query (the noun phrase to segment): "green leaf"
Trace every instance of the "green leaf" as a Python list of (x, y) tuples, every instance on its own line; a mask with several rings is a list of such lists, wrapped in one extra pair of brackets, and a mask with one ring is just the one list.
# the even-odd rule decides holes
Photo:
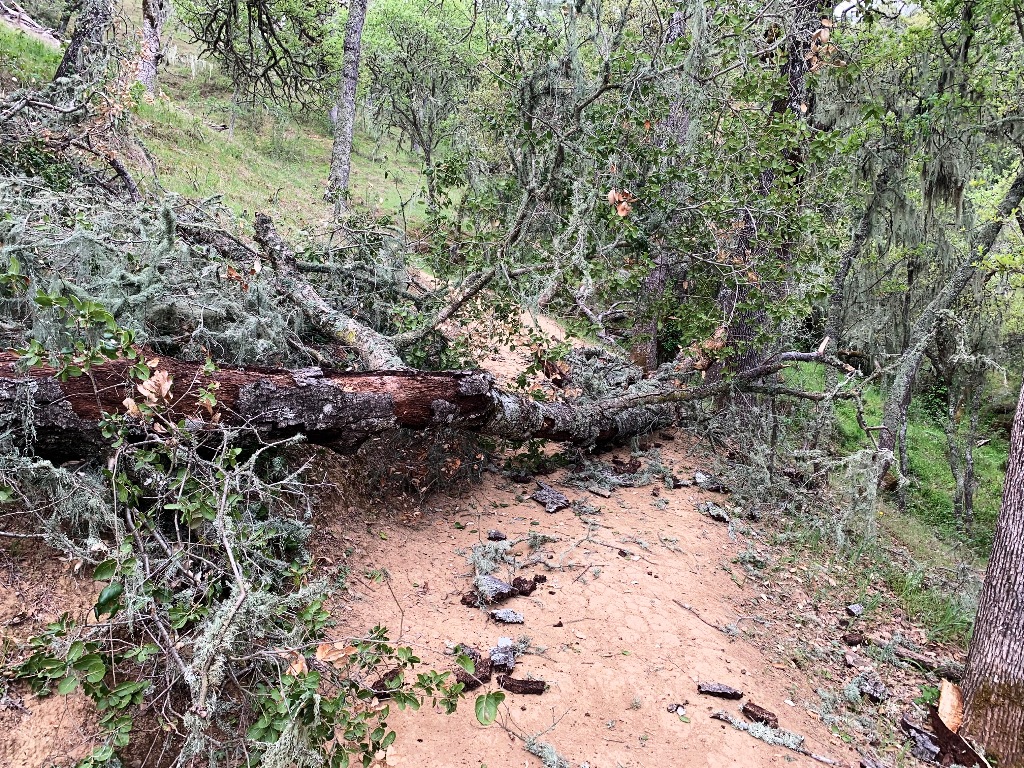
[(64, 678), (57, 686), (57, 693), (61, 695), (69, 695), (78, 685), (78, 677), (72, 674)]
[(455, 660), (460, 667), (469, 674), (473, 674), (475, 671), (475, 665), (472, 658), (465, 654), (459, 654)]
[(95, 569), (93, 578), (97, 581), (106, 581), (112, 578), (116, 572), (117, 568), (117, 561), (113, 559), (109, 559), (100, 563)]
[(123, 592), (123, 584), (120, 582), (112, 582), (102, 590), (98, 598), (95, 608), (95, 613), (97, 618), (104, 614), (110, 614), (111, 618), (119, 610), (120, 606), (119, 599)]
[(497, 716), (499, 705), (505, 700), (505, 694), (499, 691), (495, 691), (487, 694), (478, 696), (475, 702), (475, 711), (476, 717), (479, 723), (484, 726), (489, 726), (494, 722)]

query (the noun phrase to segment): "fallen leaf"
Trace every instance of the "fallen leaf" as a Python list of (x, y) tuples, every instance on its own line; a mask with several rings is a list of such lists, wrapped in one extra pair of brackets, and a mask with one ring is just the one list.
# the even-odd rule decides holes
[(938, 716), (951, 732), (957, 733), (962, 725), (964, 712), (962, 693), (959, 686), (943, 678), (940, 685), (940, 694), (938, 708)]
[(343, 668), (351, 655), (355, 653), (357, 649), (353, 646), (345, 646), (339, 642), (333, 643), (321, 643), (317, 648), (315, 656), (317, 660), (335, 667), (339, 669)]

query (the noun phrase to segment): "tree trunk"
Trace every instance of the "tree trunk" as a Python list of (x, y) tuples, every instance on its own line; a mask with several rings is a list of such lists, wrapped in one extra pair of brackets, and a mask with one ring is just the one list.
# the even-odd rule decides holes
[[(163, 432), (182, 428), (194, 434), (224, 426), (250, 430), (262, 439), (279, 439), (303, 433), (309, 442), (351, 453), (369, 437), (397, 428), (426, 429), (452, 427), (517, 442), (536, 438), (588, 446), (652, 432), (676, 423), (678, 403), (716, 397), (742, 387), (765, 391), (757, 382), (780, 371), (790, 361), (811, 362), (822, 360), (820, 354), (792, 352), (777, 356), (771, 363), (737, 375), (731, 382), (700, 383), (690, 388), (675, 381), (654, 382), (637, 376), (637, 383), (602, 398), (541, 402), (530, 396), (501, 390), (486, 371), (422, 372), (418, 371), (342, 372), (312, 368), (293, 370), (258, 368), (226, 368), (208, 372), (199, 364), (161, 357), (153, 368), (170, 376), (169, 389), (155, 407)], [(0, 350), (0, 435), (12, 432), (15, 440), (46, 458), (59, 461), (94, 456), (110, 449), (110, 440), (102, 436), (104, 413), (128, 417), (132, 440), (146, 436), (140, 415), (131, 413), (148, 399), (130, 378), (128, 363), (122, 360), (96, 365), (85, 375), (61, 382), (49, 366), (20, 370), (16, 353)], [(204, 392), (214, 394), (217, 403), (204, 405)], [(584, 359), (600, 352), (579, 350)]]
[(358, 82), (362, 32), (365, 20), (368, 0), (350, 0), (343, 50), (343, 68), (339, 84), (336, 108), (337, 114), (327, 192), (327, 198), (334, 202), (336, 216), (345, 209), (345, 201), (348, 196), (352, 145), (355, 121), (356, 95)]
[(85, 0), (75, 23), (74, 31), (67, 48), (54, 76), (54, 80), (82, 75), (88, 70), (90, 58), (102, 44), (107, 29), (113, 17), (113, 8), (110, 0)]
[(969, 653), (963, 689), (965, 698), (965, 718), (961, 731), (977, 740), (988, 753), (998, 758), (1000, 768), (1021, 768), (1024, 764), (1024, 616), (1024, 395), (1019, 400), (1014, 420), (1002, 505), (991, 556), (987, 569)]
[(170, 0), (143, 0), (143, 14), (142, 37), (137, 79), (144, 85), (150, 94), (156, 95), (157, 71), (159, 62), (162, 57), (161, 48), (161, 36), (164, 23), (169, 15), (170, 7)]
[[(172, 377), (170, 394), (161, 410), (164, 425), (183, 423), (193, 433), (222, 426), (248, 428), (264, 439), (279, 439), (302, 433), (311, 442), (349, 453), (371, 436), (396, 428), (423, 429), (454, 427), (510, 440), (545, 439), (588, 445), (651, 432), (675, 422), (675, 403), (706, 396), (717, 391), (707, 386), (688, 390), (669, 386), (658, 392), (624, 392), (599, 400), (545, 402), (499, 389), (490, 373), (482, 371), (429, 372), (403, 371), (358, 373), (305, 369), (224, 368), (207, 374), (199, 364), (161, 357), (157, 368)], [(128, 363), (118, 360), (95, 367), (86, 375), (61, 382), (47, 366), (20, 371), (14, 352), (0, 352), (0, 434), (7, 428), (43, 457), (61, 460), (93, 456), (110, 447), (101, 434), (102, 414), (126, 414), (132, 409), (125, 399), (147, 402), (128, 376)], [(202, 389), (214, 393), (217, 403), (211, 409), (202, 405)], [(144, 435), (141, 421), (130, 417), (137, 438)]]

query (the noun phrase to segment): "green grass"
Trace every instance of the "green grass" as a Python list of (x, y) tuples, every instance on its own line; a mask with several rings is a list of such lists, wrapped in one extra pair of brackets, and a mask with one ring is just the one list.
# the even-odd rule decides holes
[(51, 79), (62, 57), (60, 50), (49, 46), (0, 21), (0, 91), (47, 81)]
[[(217, 126), (230, 125), (232, 108), (225, 81), (213, 72), (199, 71), (193, 78), (190, 68), (179, 66), (161, 76), (161, 85), (168, 97), (138, 107), (142, 137), (154, 160), (160, 185), (170, 191), (194, 198), (220, 194), (228, 208), (247, 218), (257, 211), (270, 211), (291, 229), (305, 229), (324, 222), (332, 210), (323, 198), (330, 160), (331, 142), (324, 120), (300, 119), (287, 113), (258, 110), (236, 111), (233, 130), (216, 130)], [(378, 149), (370, 137), (356, 134), (350, 192), (353, 204), (381, 215), (399, 216), (404, 203), (408, 219), (417, 220), (423, 216), (422, 178), (416, 158), (386, 145)]]
[[(143, 183), (154, 176), (162, 189), (190, 197), (221, 196), (227, 207), (249, 220), (256, 211), (265, 211), (279, 219), (286, 230), (306, 229), (326, 222), (332, 210), (323, 197), (330, 162), (331, 140), (326, 118), (256, 110), (237, 110), (234, 131), (218, 131), (213, 127), (231, 122), (230, 86), (209, 64), (194, 68), (188, 56), (161, 71), (160, 86), (165, 95), (151, 103), (141, 102), (136, 111), (138, 132), (156, 168), (142, 163), (133, 170)], [(354, 142), (350, 191), (352, 203), (379, 215), (404, 216), (413, 223), (424, 216), (423, 181), (418, 158), (396, 150), (392, 142), (378, 145), (369, 137), (358, 133)], [(62, 53), (0, 22), (0, 91), (51, 79)]]
[[(907, 499), (907, 515), (895, 511), (893, 503), (884, 503), (879, 517), (880, 537), (877, 543), (864, 543), (891, 593), (904, 610), (923, 625), (933, 640), (967, 646), (976, 611), (969, 590), (952, 578), (963, 563), (979, 578), (988, 559), (1001, 502), (1008, 447), (1005, 431), (987, 425), (987, 414), (983, 414), (979, 438), (989, 441), (975, 450), (975, 520), (971, 532), (963, 533), (954, 517), (952, 501), (955, 487), (947, 459), (943, 409), (930, 403), (927, 397), (917, 397), (910, 408), (907, 433), (910, 488)], [(844, 457), (871, 444), (857, 422), (854, 405), (841, 401), (836, 407), (833, 453)], [(787, 383), (820, 392), (823, 382), (822, 372), (815, 367), (803, 366), (786, 371)], [(871, 387), (864, 392), (864, 419), (869, 426), (881, 423), (883, 399), (881, 390)], [(993, 388), (992, 401), (1003, 395)], [(989, 382), (992, 388), (1002, 386), (996, 382)]]
[[(965, 543), (978, 553), (986, 556), (991, 544), (1001, 504), (1004, 469), (1008, 455), (1008, 441), (1004, 433), (982, 431), (981, 437), (990, 441), (974, 450), (977, 487), (974, 496), (975, 518), (970, 534), (962, 533), (953, 514), (953, 498), (955, 487), (946, 453), (946, 438), (940, 416), (915, 400), (910, 410), (907, 431), (909, 474), (908, 512), (934, 529), (943, 540)], [(838, 450), (845, 455), (868, 445), (868, 439), (857, 424), (855, 410), (850, 403), (841, 403), (836, 407)], [(873, 388), (864, 392), (865, 420), (869, 425), (881, 423), (882, 394)]]

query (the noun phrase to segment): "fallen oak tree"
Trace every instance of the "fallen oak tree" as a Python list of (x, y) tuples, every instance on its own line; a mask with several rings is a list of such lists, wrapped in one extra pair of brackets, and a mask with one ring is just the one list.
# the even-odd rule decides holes
[[(102, 423), (105, 414), (123, 414), (136, 420), (140, 436), (147, 431), (134, 400), (148, 395), (160, 413), (158, 432), (181, 426), (192, 431), (242, 426), (270, 441), (302, 434), (310, 441), (343, 453), (354, 451), (368, 438), (394, 428), (421, 429), (451, 427), (512, 440), (539, 438), (588, 446), (649, 432), (675, 422), (678, 404), (721, 395), (733, 389), (770, 390), (759, 382), (794, 361), (829, 361), (818, 353), (784, 353), (759, 368), (741, 373), (732, 380), (688, 386), (680, 382), (643, 380), (627, 390), (609, 397), (546, 401), (502, 389), (487, 371), (424, 372), (408, 370), (360, 372), (344, 372), (314, 368), (291, 370), (248, 367), (212, 369), (200, 364), (163, 357), (151, 360), (152, 375), (166, 385), (162, 392), (134, 383), (126, 360), (118, 360), (94, 366), (84, 375), (61, 381), (48, 365), (22, 370), (15, 352), (0, 352), (0, 408), (11, 414), (27, 409), (27, 416), (10, 424), (17, 436), (40, 456), (60, 460), (85, 457), (103, 447)], [(780, 394), (800, 394), (787, 388)], [(214, 393), (214, 405), (207, 393)]]

